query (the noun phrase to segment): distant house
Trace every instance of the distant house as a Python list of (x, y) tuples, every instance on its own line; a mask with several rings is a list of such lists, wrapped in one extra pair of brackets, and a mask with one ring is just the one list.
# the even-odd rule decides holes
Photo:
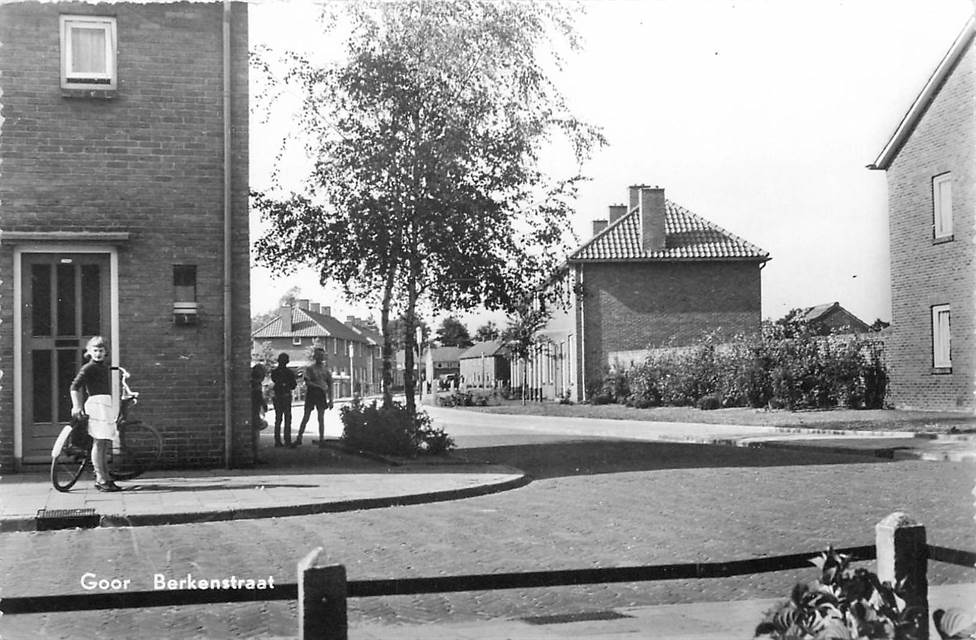
[(861, 333), (871, 331), (871, 327), (843, 307), (836, 301), (802, 309), (798, 319), (816, 332), (824, 335), (832, 333)]
[(976, 373), (976, 269), (973, 246), (976, 209), (976, 53), (974, 49), (976, 18), (970, 18), (870, 168), (886, 171), (888, 193), (892, 319), (887, 354), (891, 380), (890, 399), (898, 407), (940, 410), (975, 409)]
[[(629, 204), (610, 206), (608, 220), (594, 220), (593, 237), (569, 256), (561, 273), (551, 282), (566, 308), (555, 308), (529, 363), (526, 384), (534, 397), (551, 399), (566, 396), (576, 401), (584, 400), (601, 382), (606, 369), (623, 353), (669, 344), (688, 344), (707, 331), (722, 329), (730, 334), (759, 331), (761, 318), (761, 268), (770, 258), (768, 253), (665, 198), (664, 188), (639, 185), (628, 188)], [(513, 366), (513, 386), (522, 386), (522, 366)]]
[(254, 353), (264, 352), (272, 361), (281, 353), (288, 353), (290, 360), (290, 367), (300, 372), (310, 361), (314, 347), (324, 347), (333, 376), (334, 397), (349, 397), (354, 393), (365, 395), (379, 392), (381, 382), (376, 375), (376, 363), (380, 358), (375, 342), (364, 329), (353, 329), (332, 316), (330, 307), (302, 299), (295, 307), (285, 306), (281, 307), (277, 316), (253, 333)]
[(246, 2), (24, 2), (0, 2), (0, 79), (2, 83), (0, 149), (0, 474), (12, 473), (23, 465), (49, 464), (53, 441), (70, 416), (69, 384), (81, 364), (86, 341), (98, 334), (109, 340), (109, 363), (129, 369), (133, 388), (144, 392), (135, 414), (163, 434), (162, 464), (171, 467), (213, 467), (247, 465), (255, 460), (256, 446), (250, 412), (249, 371), (249, 311), (248, 110), (248, 6)]
[(476, 343), (459, 354), (459, 370), (462, 383), (469, 388), (496, 388), (509, 383), (511, 378), (510, 373), (509, 352), (500, 340), (493, 340)]
[(439, 385), (455, 384), (460, 374), (460, 356), (464, 349), (453, 346), (450, 347), (438, 347), (428, 348), (424, 353), (423, 360), (425, 367), (425, 381), (430, 381), (432, 390), (436, 391)]

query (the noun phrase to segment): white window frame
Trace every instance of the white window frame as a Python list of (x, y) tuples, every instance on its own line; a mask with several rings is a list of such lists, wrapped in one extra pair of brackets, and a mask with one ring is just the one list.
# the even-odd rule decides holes
[[(115, 90), (117, 86), (117, 34), (115, 17), (102, 16), (60, 15), (61, 71), (61, 86), (65, 89), (101, 90)], [(72, 49), (71, 45), (72, 29), (80, 26), (87, 29), (100, 28), (105, 32), (105, 49), (106, 71), (102, 73), (84, 73), (72, 72)]]
[(951, 369), (951, 314), (950, 305), (945, 304), (931, 306), (932, 334), (932, 345), (933, 367), (937, 369)]
[(948, 172), (932, 177), (933, 216), (933, 238), (938, 240), (953, 237), (952, 202), (952, 174)]
[(292, 345), (295, 346), (301, 346), (302, 344), (302, 338), (300, 337), (295, 336), (292, 340)]

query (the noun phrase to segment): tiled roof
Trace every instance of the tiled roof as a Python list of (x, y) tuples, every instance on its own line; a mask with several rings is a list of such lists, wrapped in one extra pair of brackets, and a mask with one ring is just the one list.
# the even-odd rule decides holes
[(813, 321), (818, 319), (835, 307), (839, 307), (839, 303), (836, 302), (832, 303), (827, 303), (811, 307), (805, 310), (803, 316), (803, 320), (807, 322)]
[(292, 308), (292, 332), (283, 332), (280, 316), (275, 318), (252, 334), (254, 339), (286, 337), (333, 337), (358, 342), (367, 342), (366, 338), (345, 325), (334, 317), (328, 316), (305, 309)]
[(664, 261), (683, 260), (750, 260), (765, 261), (769, 259), (769, 254), (756, 246), (670, 201), (666, 201), (665, 235), (665, 249), (655, 252), (645, 252), (642, 247), (640, 216), (639, 209), (635, 208), (584, 244), (569, 257), (569, 261), (607, 261), (660, 260)]
[(483, 354), (486, 357), (490, 357), (504, 354), (504, 346), (500, 340), (493, 340), (491, 341), (479, 342), (459, 354), (459, 359), (481, 358)]

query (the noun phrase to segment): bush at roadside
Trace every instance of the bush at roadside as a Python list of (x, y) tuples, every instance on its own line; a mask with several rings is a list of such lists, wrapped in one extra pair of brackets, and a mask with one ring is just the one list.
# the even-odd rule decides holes
[(820, 336), (798, 330), (786, 337), (778, 325), (765, 325), (760, 336), (737, 336), (728, 341), (720, 341), (717, 334), (705, 335), (695, 345), (654, 350), (648, 358), (627, 370), (617, 369), (608, 372), (601, 384), (590, 390), (589, 401), (594, 404), (621, 403), (640, 408), (656, 406), (696, 406), (715, 409), (716, 399), (722, 407), (765, 407), (795, 409), (820, 409), (840, 406), (871, 409), (883, 408), (888, 386), (888, 373), (882, 357), (882, 346), (869, 336)]
[(390, 407), (378, 407), (375, 401), (365, 406), (358, 397), (340, 409), (340, 415), (343, 426), (342, 442), (350, 447), (382, 454), (410, 457), (423, 453), (434, 455), (445, 453), (453, 449), (455, 445), (454, 441), (443, 429), (434, 427), (428, 414), (422, 410), (412, 414), (403, 405), (394, 401)]

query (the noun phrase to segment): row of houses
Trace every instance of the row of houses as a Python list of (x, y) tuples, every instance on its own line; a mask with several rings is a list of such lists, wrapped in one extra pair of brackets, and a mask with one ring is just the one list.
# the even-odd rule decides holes
[[(248, 17), (247, 2), (25, 2), (0, 2), (0, 79), (3, 96), (0, 146), (0, 473), (49, 460), (50, 445), (71, 410), (66, 386), (80, 365), (85, 342), (94, 335), (104, 335), (111, 345), (110, 364), (127, 366), (143, 395), (138, 415), (163, 431), (165, 464), (208, 467), (250, 464), (256, 457), (247, 386), (252, 347), (250, 319)], [(870, 168), (886, 172), (889, 188), (892, 306), (890, 350), (891, 398), (897, 407), (974, 410), (976, 277), (972, 244), (976, 214), (976, 85), (974, 21), (970, 19)], [(760, 322), (761, 271), (770, 254), (666, 198), (663, 187), (630, 186), (625, 204), (611, 206), (607, 218), (594, 223), (594, 235), (570, 256), (552, 286), (564, 292), (567, 308), (556, 313), (544, 332), (549, 339), (533, 358), (530, 373), (545, 397), (585, 398), (588, 386), (599, 379), (611, 353), (694, 336), (717, 325), (736, 332), (755, 330)], [(377, 383), (375, 338), (310, 307), (291, 311), (288, 349), (300, 360), (305, 347), (304, 322), (325, 327), (341, 385), (372, 391)], [(519, 384), (520, 366), (511, 371), (512, 385)]]

